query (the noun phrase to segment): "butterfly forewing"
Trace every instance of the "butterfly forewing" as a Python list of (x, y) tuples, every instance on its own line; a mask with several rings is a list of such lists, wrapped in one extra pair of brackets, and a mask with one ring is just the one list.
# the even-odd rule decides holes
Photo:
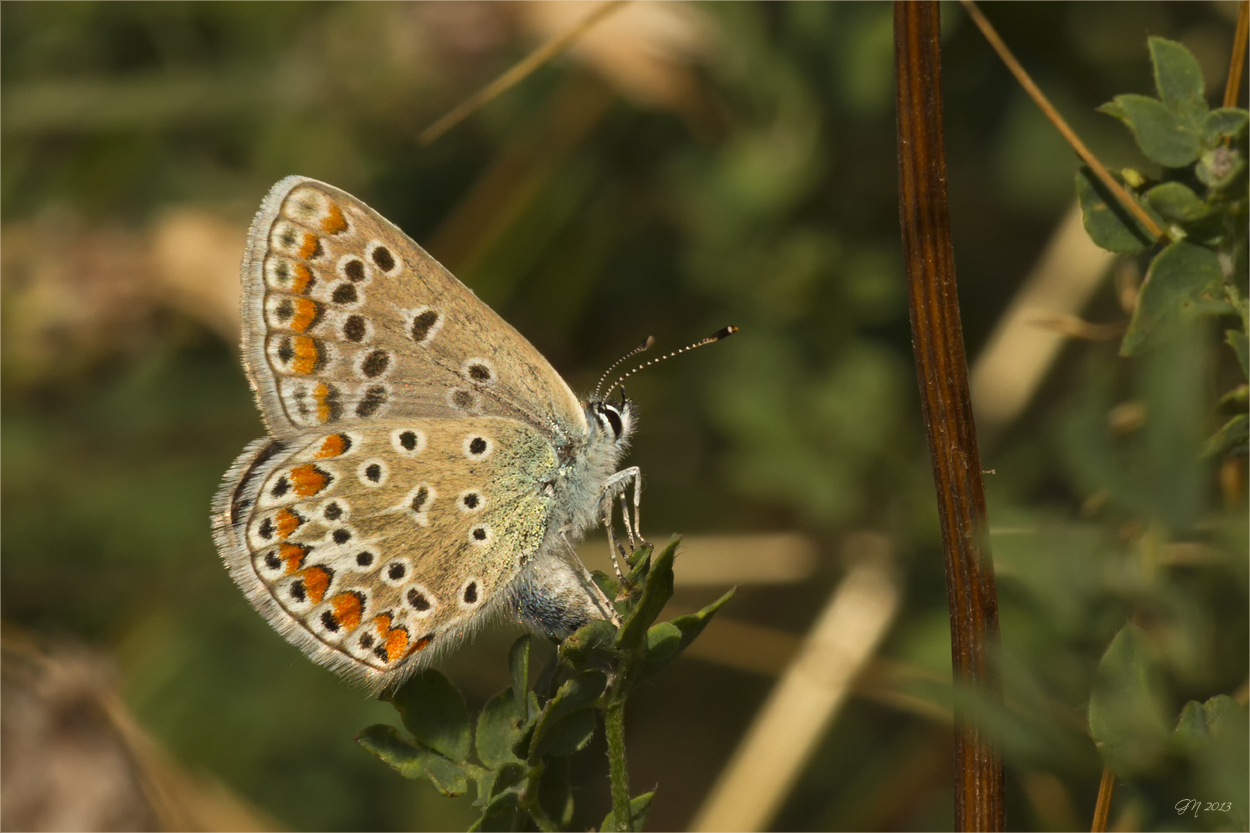
[(329, 185), (301, 177), (288, 177), (272, 188), (252, 226), (244, 264), (244, 356), (266, 423), (274, 437), (284, 438), (304, 430), (366, 420), (429, 417), (503, 416), (527, 422), (558, 448), (587, 430), (584, 414), (575, 396), (539, 351), (402, 232), (359, 200)]
[(215, 534), (234, 578), (269, 621), (315, 660), (379, 689), (422, 664), (426, 657), (455, 642), (509, 595), (503, 592), (542, 543), (547, 530), (549, 485), (558, 465), (553, 449), (538, 432), (514, 420), (481, 417), (450, 420), (412, 418), (354, 422), (302, 433), (290, 439), (256, 443), (235, 463), (216, 507)]

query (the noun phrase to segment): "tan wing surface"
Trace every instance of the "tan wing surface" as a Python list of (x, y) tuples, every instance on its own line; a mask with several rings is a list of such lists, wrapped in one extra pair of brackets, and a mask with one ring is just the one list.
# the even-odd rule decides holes
[(429, 417), (503, 416), (530, 423), (557, 447), (588, 429), (578, 399), (543, 356), (522, 336), (400, 230), (356, 198), (327, 184), (300, 177), (287, 177), (272, 188), (253, 223), (243, 266), (244, 359), (267, 426), (275, 438), (286, 438), (306, 429), (365, 420)]
[(542, 436), (522, 423), (497, 417), (452, 420), (408, 419), (345, 422), (331, 429), (308, 431), (284, 441), (258, 441), (234, 465), (214, 508), (215, 535), (233, 578), (272, 625), (317, 661), (379, 690), (408, 675), (431, 655), (454, 644), (509, 594), (502, 592), (539, 548), (547, 531), (549, 482), (556, 470), (556, 454)]

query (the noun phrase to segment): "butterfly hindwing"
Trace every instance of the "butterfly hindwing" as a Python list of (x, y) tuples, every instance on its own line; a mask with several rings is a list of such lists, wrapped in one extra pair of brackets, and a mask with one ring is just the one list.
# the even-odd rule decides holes
[(547, 361), (531, 344), (394, 225), (348, 193), (309, 178), (288, 177), (273, 187), (251, 227), (243, 269), (244, 358), (268, 429), (280, 439), (308, 429), (378, 419), (501, 416), (528, 422), (556, 446), (586, 431), (585, 417), (576, 397)]
[(513, 419), (478, 417), (447, 420), (419, 418), (349, 421), (285, 438), (254, 442), (228, 473), (214, 508), (214, 533), (233, 578), (270, 623), (315, 660), (379, 690), (424, 664), (426, 658), (451, 645), (509, 599), (508, 586), (543, 543), (549, 517), (550, 485), (558, 464), (554, 450), (537, 431)]

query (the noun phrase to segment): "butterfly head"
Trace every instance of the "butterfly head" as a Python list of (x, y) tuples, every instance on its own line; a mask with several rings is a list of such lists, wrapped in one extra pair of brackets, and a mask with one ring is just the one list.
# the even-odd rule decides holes
[(624, 388), (621, 386), (619, 401), (606, 401), (592, 397), (586, 404), (587, 416), (600, 434), (622, 448), (628, 441), (634, 429), (636, 413), (634, 403), (626, 398)]

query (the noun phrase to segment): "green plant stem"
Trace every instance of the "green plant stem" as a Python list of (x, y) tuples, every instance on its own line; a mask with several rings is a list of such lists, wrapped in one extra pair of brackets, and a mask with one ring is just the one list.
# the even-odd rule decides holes
[(546, 833), (554, 833), (558, 828), (542, 807), (538, 798), (541, 780), (546, 768), (542, 762), (532, 767), (520, 804), (521, 808), (529, 813), (540, 830)]
[(618, 831), (633, 831), (624, 735), (624, 711), (626, 695), (622, 680), (618, 679), (616, 687), (609, 693), (606, 704), (603, 710), (608, 753), (613, 813)]

